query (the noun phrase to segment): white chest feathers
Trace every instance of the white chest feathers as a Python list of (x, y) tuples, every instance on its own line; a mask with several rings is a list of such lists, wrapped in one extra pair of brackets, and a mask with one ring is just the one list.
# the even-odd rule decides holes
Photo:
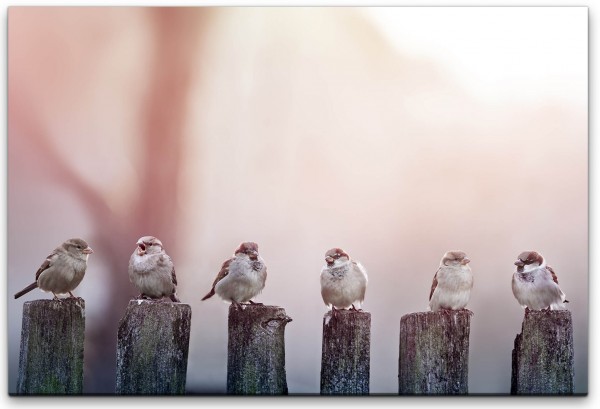
[(321, 292), (324, 303), (328, 306), (332, 306), (339, 309), (348, 308), (352, 306), (359, 308), (364, 300), (368, 278), (366, 270), (360, 263), (349, 260), (345, 261), (336, 260), (332, 266), (324, 266), (321, 271)]
[(446, 309), (457, 310), (465, 308), (470, 298), (471, 290), (473, 286), (473, 277), (471, 269), (468, 265), (459, 265), (455, 266), (442, 266), (438, 269), (432, 287), (434, 287), (429, 303), (430, 310), (435, 312), (441, 308)]

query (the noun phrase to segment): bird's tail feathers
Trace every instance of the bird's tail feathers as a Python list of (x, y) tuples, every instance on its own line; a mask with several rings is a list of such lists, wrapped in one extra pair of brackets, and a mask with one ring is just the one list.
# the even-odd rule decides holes
[(215, 294), (215, 291), (213, 287), (210, 292), (204, 296), (201, 300), (203, 301), (211, 297)]
[(34, 282), (25, 288), (14, 295), (15, 300), (16, 299), (29, 292), (38, 287), (37, 282)]

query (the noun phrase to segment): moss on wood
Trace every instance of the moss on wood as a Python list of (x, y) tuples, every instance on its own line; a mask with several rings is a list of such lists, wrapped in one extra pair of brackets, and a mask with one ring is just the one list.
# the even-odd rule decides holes
[(17, 394), (40, 395), (60, 395), (81, 394), (83, 390), (83, 370), (84, 348), (85, 318), (85, 301), (80, 298), (68, 298), (60, 300), (38, 300), (24, 303), (22, 325), (18, 379), (17, 384)]
[(469, 343), (471, 311), (464, 309), (455, 311), (443, 310), (436, 312), (421, 312), (409, 314), (402, 317), (400, 322), (399, 379), (399, 394), (424, 395), (445, 395), (468, 394), (468, 369)]
[(239, 395), (284, 395), (288, 393), (285, 368), (285, 354), (284, 333), (286, 324), (291, 321), (283, 308), (258, 304), (237, 306), (231, 305), (229, 310), (228, 331), (227, 393)]
[(131, 300), (118, 328), (116, 394), (163, 395), (184, 394), (185, 390), (191, 319), (191, 308), (188, 304), (174, 303), (163, 301), (141, 300)]

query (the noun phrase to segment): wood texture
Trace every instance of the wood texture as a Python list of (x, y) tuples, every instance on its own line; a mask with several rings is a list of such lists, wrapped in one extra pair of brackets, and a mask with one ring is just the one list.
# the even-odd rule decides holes
[(232, 304), (229, 309), (228, 331), (227, 393), (238, 395), (286, 395), (288, 392), (285, 367), (285, 351), (284, 334), (286, 324), (291, 321), (283, 308), (275, 306), (268, 306), (257, 304), (236, 306)]
[(83, 390), (83, 370), (85, 319), (85, 301), (80, 298), (68, 298), (60, 301), (56, 300), (38, 300), (24, 303), (23, 311), (17, 394), (39, 395), (58, 394), (81, 394)]
[(424, 395), (451, 395), (468, 393), (468, 366), (471, 311), (465, 309), (457, 311), (443, 310), (436, 312), (421, 312), (409, 314), (402, 317), (400, 323), (399, 386), (399, 394)]
[(571, 312), (566, 310), (548, 311), (535, 311), (526, 309), (524, 316), (521, 333), (516, 336), (512, 357), (511, 394), (520, 395), (558, 395), (573, 394), (574, 370), (573, 330)]
[(367, 312), (361, 312), (346, 310), (338, 310), (333, 318), (331, 310), (323, 316), (323, 329), (321, 375), (320, 391), (321, 395), (369, 395), (370, 367), (370, 338), (371, 314)]
[(119, 325), (117, 344), (117, 361), (116, 394), (162, 395), (184, 394), (185, 390), (191, 319), (191, 308), (188, 304), (174, 303), (169, 301), (131, 300)]

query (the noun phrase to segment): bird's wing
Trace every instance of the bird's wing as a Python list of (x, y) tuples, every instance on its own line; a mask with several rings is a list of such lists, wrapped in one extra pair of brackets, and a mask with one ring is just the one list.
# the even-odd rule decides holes
[(229, 272), (229, 266), (233, 260), (233, 258), (231, 258), (224, 262), (219, 272), (212, 285), (210, 292), (203, 297), (202, 300), (205, 300), (211, 297), (215, 294), (215, 288), (218, 282), (224, 278)]
[(366, 268), (359, 262), (357, 261), (352, 261), (353, 266), (359, 270), (365, 277), (368, 281), (368, 276)]
[(47, 256), (47, 257), (39, 268), (36, 273), (35, 279), (37, 281), (42, 272), (43, 272), (49, 268), (54, 262), (58, 256), (58, 254), (55, 249), (50, 255)]
[[(551, 274), (553, 280), (557, 285), (559, 284), (558, 281), (557, 276), (553, 269), (549, 266), (546, 266), (546, 267)], [(562, 290), (559, 288), (561, 296), (562, 301), (566, 303), (570, 303), (568, 302), (570, 301), (566, 300), (566, 297)]]
[(362, 264), (360, 262), (352, 261), (353, 266), (362, 276), (365, 280), (365, 284), (362, 288), (358, 299), (359, 299), (360, 302), (363, 302), (365, 297), (366, 288), (368, 281), (368, 276), (366, 270)]
[(177, 280), (174, 265), (172, 262), (171, 257), (166, 254), (162, 254), (160, 258), (159, 264), (168, 265), (170, 264), (172, 266), (171, 271), (171, 280), (174, 285), (177, 285)]
[(433, 280), (431, 289), (430, 293), (429, 300), (431, 300), (433, 294), (436, 288), (438, 283), (437, 278), (437, 274), (439, 271), (439, 269), (438, 269), (435, 274)]
[(547, 269), (551, 274), (553, 280), (557, 285), (559, 284), (558, 281), (557, 276), (553, 269), (549, 266), (546, 266)]
[(228, 260), (224, 262), (221, 268), (221, 269), (215, 279), (212, 286), (214, 290), (214, 288), (218, 282), (228, 275), (229, 271), (229, 267), (233, 259), (228, 259)]
[(263, 262), (262, 277), (263, 275), (264, 279), (265, 281), (267, 277), (267, 267), (265, 263)]
[(174, 285), (177, 285), (177, 280), (174, 265), (171, 271), (171, 280)]

